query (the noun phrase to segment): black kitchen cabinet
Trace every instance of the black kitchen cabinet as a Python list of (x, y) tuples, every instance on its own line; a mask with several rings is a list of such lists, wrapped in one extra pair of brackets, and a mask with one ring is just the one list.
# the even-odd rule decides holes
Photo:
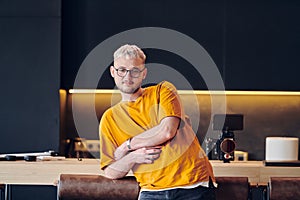
[[(232, 0), (196, 1), (192, 0), (184, 1), (154, 1), (142, 3), (134, 1), (130, 5), (118, 0), (112, 1), (76, 1), (65, 0), (63, 4), (63, 46), (62, 55), (63, 59), (61, 84), (63, 88), (72, 88), (78, 69), (87, 55), (101, 42), (117, 33), (139, 27), (161, 27), (176, 30), (194, 39), (207, 51), (215, 63), (224, 82), (226, 90), (282, 90), (295, 91), (299, 90), (298, 78), (300, 62), (297, 55), (300, 50), (300, 11), (300, 2), (291, 0), (285, 1), (276, 0), (272, 1), (242, 1)], [(192, 66), (185, 60), (176, 55), (151, 49), (146, 51), (149, 62), (156, 62), (167, 65), (175, 69), (187, 79), (194, 89), (207, 89), (200, 75), (196, 76)], [(101, 88), (113, 88), (114, 84), (108, 73), (109, 62), (106, 66), (100, 66), (106, 68), (105, 78), (100, 79)], [(135, 10), (134, 14), (128, 11), (125, 16), (122, 10)], [(179, 89), (186, 89), (178, 85)], [(114, 14), (110, 15), (111, 10)]]
[(296, 91), (300, 90), (299, 78), (300, 70), (300, 61), (299, 57), (300, 47), (300, 2), (291, 0), (285, 1), (261, 1), (257, 0), (253, 1), (242, 1), (230, 0), (225, 4), (226, 8), (225, 39), (226, 46), (225, 55), (225, 81), (226, 89), (231, 90), (269, 90), (282, 91), (280, 90)]

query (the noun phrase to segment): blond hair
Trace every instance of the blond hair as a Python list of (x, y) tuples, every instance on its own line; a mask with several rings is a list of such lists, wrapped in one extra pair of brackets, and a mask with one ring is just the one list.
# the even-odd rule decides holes
[(117, 58), (134, 59), (139, 58), (143, 60), (144, 63), (146, 59), (146, 56), (142, 50), (137, 46), (136, 45), (132, 45), (126, 44), (117, 49), (114, 53), (114, 60), (119, 59)]

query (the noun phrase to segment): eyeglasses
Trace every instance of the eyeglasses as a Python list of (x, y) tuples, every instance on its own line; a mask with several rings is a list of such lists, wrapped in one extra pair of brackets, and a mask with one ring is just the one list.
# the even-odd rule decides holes
[(142, 73), (145, 69), (145, 67), (141, 70), (140, 70), (136, 68), (134, 68), (130, 70), (127, 69), (122, 67), (118, 68), (116, 68), (113, 66), (116, 71), (117, 71), (117, 75), (121, 77), (125, 77), (128, 72), (129, 72), (130, 76), (134, 78), (136, 78), (140, 77), (141, 71)]

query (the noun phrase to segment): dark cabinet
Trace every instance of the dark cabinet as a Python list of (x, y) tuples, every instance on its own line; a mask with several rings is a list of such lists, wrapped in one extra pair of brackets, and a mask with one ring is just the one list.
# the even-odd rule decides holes
[(225, 39), (226, 44), (225, 59), (225, 85), (228, 90), (280, 90), (300, 91), (300, 86), (299, 82), (300, 64), (299, 54), (300, 50), (300, 1), (237, 1), (231, 0), (226, 3), (226, 26)]
[[(241, 1), (231, 0), (198, 1), (192, 0), (184, 1), (158, 1), (144, 2), (134, 1), (130, 4), (118, 0), (114, 1), (75, 1), (63, 1), (63, 44), (62, 87), (67, 89), (72, 88), (78, 69), (87, 55), (99, 44), (106, 39), (120, 32), (141, 27), (159, 27), (168, 28), (182, 33), (190, 37), (200, 44), (208, 53), (215, 63), (223, 80), (227, 90), (299, 90), (298, 78), (300, 62), (297, 55), (300, 50), (300, 20), (300, 2), (291, 0), (285, 1)], [(175, 69), (187, 79), (194, 89), (207, 89), (201, 73), (197, 74), (186, 58), (182, 58), (178, 55), (173, 55), (167, 52), (148, 49), (148, 61), (161, 63)], [(113, 88), (114, 84), (108, 73), (100, 80), (102, 88)], [(110, 62), (101, 67), (108, 69)], [(133, 10), (124, 15), (124, 10)], [(178, 85), (179, 89), (187, 89)]]

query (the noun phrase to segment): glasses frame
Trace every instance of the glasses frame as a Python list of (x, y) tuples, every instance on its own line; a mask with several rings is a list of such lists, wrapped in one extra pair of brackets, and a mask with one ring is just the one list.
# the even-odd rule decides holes
[[(139, 78), (141, 74), (146, 68), (145, 66), (142, 70), (140, 70), (137, 68), (136, 68), (129, 70), (125, 68), (122, 68), (122, 70), (126, 70), (126, 73), (122, 76), (119, 74), (120, 67), (118, 68), (117, 69), (114, 65), (113, 67), (117, 72), (117, 74), (119, 77), (125, 77), (129, 71), (129, 75), (133, 78)], [(139, 72), (138, 76), (132, 76), (132, 71), (135, 70)]]

